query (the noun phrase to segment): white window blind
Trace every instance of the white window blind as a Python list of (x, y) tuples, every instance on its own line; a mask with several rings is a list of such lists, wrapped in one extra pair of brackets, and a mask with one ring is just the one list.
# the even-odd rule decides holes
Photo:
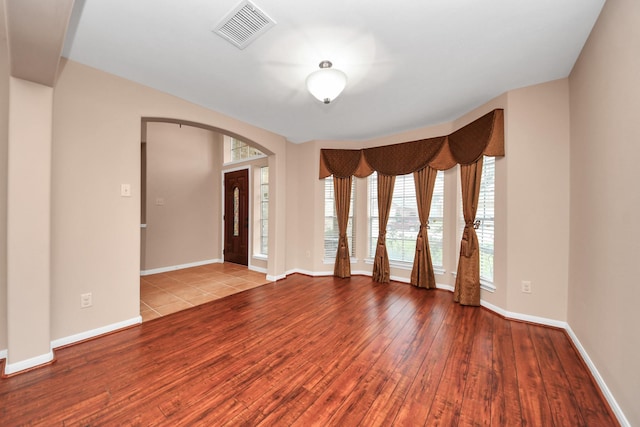
[[(414, 180), (412, 174), (396, 176), (392, 201), (386, 232), (386, 244), (389, 260), (412, 263), (414, 259), (417, 235), (420, 227), (416, 201)], [(369, 176), (369, 191), (370, 209), (369, 226), (370, 230), (369, 255), (374, 258), (379, 230), (377, 183), (377, 172)]]
[(429, 244), (433, 267), (443, 269), (444, 216), (444, 171), (438, 171), (436, 177), (430, 210), (428, 236), (429, 240)]
[[(386, 245), (390, 260), (410, 263), (414, 261), (417, 237), (420, 226), (413, 174), (396, 176), (391, 208), (387, 225)], [(429, 243), (434, 267), (443, 268), (443, 239), (444, 199), (444, 174), (441, 170), (437, 172), (429, 219)], [(369, 176), (369, 256), (374, 258), (379, 230), (378, 202), (377, 187), (377, 172)]]
[(494, 274), (494, 231), (495, 227), (494, 218), (495, 196), (495, 157), (484, 157), (478, 207), (475, 219), (480, 221), (479, 227), (476, 231), (478, 237), (480, 249), (480, 278), (485, 281), (492, 283)]
[[(481, 280), (489, 283), (493, 283), (494, 262), (494, 233), (495, 225), (494, 218), (495, 196), (495, 157), (484, 157), (478, 205), (475, 219), (479, 224), (476, 230), (480, 248), (480, 276)], [(459, 212), (458, 243), (461, 239), (464, 226), (464, 218), (462, 212), (461, 190), (458, 195)]]
[[(333, 177), (329, 177), (325, 179), (325, 210), (324, 233), (324, 258), (328, 261), (335, 261), (339, 237), (339, 231), (335, 207)], [(347, 235), (350, 253), (350, 256), (355, 256), (354, 216), (354, 210), (355, 190), (356, 184), (354, 179), (352, 184), (348, 223), (347, 226)]]

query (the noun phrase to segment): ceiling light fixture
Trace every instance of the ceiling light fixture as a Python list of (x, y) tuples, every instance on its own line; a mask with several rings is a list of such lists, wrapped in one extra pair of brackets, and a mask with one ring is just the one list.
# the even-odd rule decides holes
[(326, 104), (328, 104), (340, 95), (346, 85), (347, 77), (343, 71), (332, 68), (332, 62), (325, 60), (319, 63), (320, 69), (315, 71), (308, 76), (306, 80), (306, 86), (310, 93), (316, 98)]

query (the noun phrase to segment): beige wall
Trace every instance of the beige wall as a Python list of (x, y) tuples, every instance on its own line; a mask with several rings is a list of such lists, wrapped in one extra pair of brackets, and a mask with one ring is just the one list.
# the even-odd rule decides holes
[(10, 156), (7, 177), (7, 298), (7, 325), (8, 355), (6, 372), (10, 373), (21, 369), (15, 363), (34, 358), (51, 359), (50, 350), (50, 199), (52, 110), (53, 88), (19, 79), (10, 76), (8, 152)]
[[(287, 211), (295, 214), (290, 215), (287, 225), (287, 271), (298, 269), (307, 272), (319, 272), (327, 269), (322, 265), (323, 235), (322, 223), (323, 219), (323, 198), (319, 195), (323, 188), (317, 174), (318, 163), (314, 160), (319, 159), (319, 152), (316, 148), (314, 142), (304, 144), (291, 144), (287, 151), (287, 167), (288, 175), (296, 178), (287, 180), (287, 195), (288, 193)], [(330, 270), (333, 271), (333, 264)]]
[[(7, 204), (7, 158), (8, 136), (9, 92), (9, 70), (7, 45), (4, 10), (4, 0), (0, 0), (0, 242), (6, 242), (7, 230), (6, 216)], [(2, 243), (0, 246), (0, 351), (7, 349), (7, 283), (6, 244)]]
[[(503, 176), (506, 187), (506, 227), (503, 231), (507, 239), (506, 261), (501, 264), (506, 267), (507, 310), (514, 312), (562, 321), (566, 321), (569, 247), (569, 112), (568, 81), (565, 79), (509, 92), (507, 122), (508, 136), (507, 155), (504, 160), (507, 174)], [(522, 293), (521, 286), (522, 280), (531, 281), (532, 294)]]
[(638, 127), (640, 108), (640, 25), (640, 2), (633, 0), (610, 0), (605, 5), (590, 37), (570, 76), (571, 110), (571, 224), (568, 316), (569, 324), (584, 347), (632, 425), (640, 425), (640, 370), (638, 362), (640, 351), (640, 311), (637, 306), (640, 296), (638, 281), (640, 274), (640, 223), (636, 217), (640, 204), (638, 159), (640, 155), (640, 131)]
[(145, 245), (145, 260), (142, 270), (163, 268), (217, 259), (221, 259), (221, 188), (222, 138), (220, 134), (200, 128), (169, 123), (159, 123), (149, 122), (147, 126), (147, 185)]
[[(140, 231), (140, 143), (141, 121), (142, 117), (163, 117), (196, 122), (243, 136), (271, 154), (269, 160), (275, 190), (270, 202), (274, 207), (273, 232), (274, 239), (268, 268), (271, 275), (284, 274), (286, 175), (285, 165), (286, 145), (284, 138), (160, 92), (70, 61), (64, 61), (54, 95), (52, 207), (52, 336), (54, 340), (137, 317), (139, 312)], [(93, 292), (93, 307), (84, 310), (79, 307), (79, 294)], [(120, 186), (124, 183), (132, 184), (132, 197), (120, 197)]]

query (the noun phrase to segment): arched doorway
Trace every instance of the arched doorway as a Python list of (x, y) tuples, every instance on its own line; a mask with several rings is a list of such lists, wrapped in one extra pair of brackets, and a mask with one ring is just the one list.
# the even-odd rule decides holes
[[(178, 310), (266, 283), (266, 259), (261, 274), (246, 269), (262, 270), (244, 262), (247, 266), (240, 269), (222, 262), (226, 257), (223, 252), (224, 232), (223, 224), (233, 224), (233, 215), (224, 215), (225, 209), (223, 175), (228, 168), (223, 163), (222, 130), (197, 123), (166, 119), (145, 119), (142, 124), (141, 165), (141, 314), (144, 320), (166, 314), (173, 309)], [(157, 304), (147, 304), (149, 295), (161, 298)], [(250, 167), (244, 167), (248, 183)], [(262, 160), (266, 165), (269, 159), (263, 155)], [(236, 164), (230, 169), (243, 169)], [(147, 316), (149, 309), (157, 312)], [(238, 225), (247, 226), (244, 219)], [(247, 203), (244, 210), (249, 214)], [(250, 192), (246, 191), (247, 200)]]

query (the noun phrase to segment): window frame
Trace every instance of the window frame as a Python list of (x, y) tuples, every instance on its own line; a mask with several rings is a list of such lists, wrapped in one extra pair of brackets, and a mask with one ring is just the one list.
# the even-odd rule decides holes
[[(443, 274), (446, 272), (444, 267), (445, 251), (445, 188), (444, 171), (437, 170), (437, 172), (431, 204), (429, 218), (429, 229), (428, 233), (429, 239), (429, 244), (432, 261), (433, 262), (434, 257), (434, 253), (433, 249), (435, 240), (432, 237), (436, 234), (431, 231), (440, 228), (440, 238), (438, 247), (440, 250), (440, 254), (441, 264), (437, 265), (433, 264), (434, 272), (437, 274)], [(436, 216), (433, 214), (440, 210), (441, 216)]]
[[(444, 171), (437, 171), (436, 186), (434, 189), (434, 196), (432, 199), (429, 220), (430, 227), (434, 222), (439, 220), (441, 225), (441, 257), (442, 263), (433, 266), (435, 274), (445, 274), (444, 262), (445, 256), (445, 230), (444, 226), (445, 220), (445, 188)], [(377, 213), (377, 187), (373, 188), (371, 179), (375, 175), (377, 184), (377, 172), (375, 172), (367, 178), (368, 218), (368, 256), (366, 260), (369, 264), (373, 262), (375, 255), (375, 247), (377, 243), (378, 230)], [(396, 186), (399, 180), (404, 180), (403, 187), (409, 186), (414, 196), (417, 222), (415, 226), (416, 229), (415, 236), (410, 244), (414, 248), (408, 255), (411, 260), (401, 260), (393, 258), (388, 248), (388, 253), (390, 266), (401, 269), (408, 270), (412, 270), (415, 254), (415, 247), (420, 226), (419, 215), (417, 211), (417, 199), (415, 195), (415, 180), (412, 173), (404, 175), (396, 176), (396, 183), (394, 183), (394, 198), (396, 194)], [(440, 210), (441, 216), (433, 216), (435, 203), (438, 195), (440, 199)], [(430, 250), (433, 246), (433, 242), (429, 233), (429, 240)], [(387, 243), (389, 240), (389, 222), (387, 225)], [(411, 239), (403, 239), (407, 242)], [(373, 211), (377, 215), (372, 215)], [(389, 220), (391, 222), (391, 212)], [(435, 193), (438, 189), (439, 194)], [(433, 260), (433, 251), (431, 251), (432, 255)]]
[[(484, 156), (478, 206), (475, 220), (481, 222), (476, 232), (478, 237), (480, 254), (480, 277), (481, 283), (494, 287), (495, 273), (495, 157)], [(483, 276), (483, 267), (487, 269), (486, 260), (489, 256), (491, 261), (489, 268), (491, 272), (491, 277)], [(490, 239), (490, 243), (486, 241)]]
[[(490, 281), (480, 273), (480, 285), (481, 289), (491, 292), (496, 292), (496, 287), (494, 283), (495, 277), (495, 189), (496, 185), (495, 162), (495, 157), (484, 156), (483, 161), (483, 165), (481, 179), (481, 194), (479, 195), (478, 208), (476, 214), (476, 220), (480, 219), (480, 228), (476, 230), (480, 248), (480, 259), (482, 259), (482, 242), (484, 227), (487, 225), (485, 216), (479, 217), (482, 214), (480, 205), (483, 201), (483, 190), (488, 184), (486, 179), (493, 178), (491, 185), (493, 189), (492, 199), (493, 207), (492, 205), (493, 215), (491, 218), (491, 225), (493, 229), (493, 253), (491, 254), (492, 262), (491, 268), (493, 276)], [(459, 249), (465, 223), (462, 212), (462, 196), (459, 166), (458, 164), (457, 195), (457, 222), (458, 224), (456, 233), (457, 243), (457, 248)], [(487, 159), (491, 159), (488, 162), (492, 171), (492, 175), (488, 176)], [(457, 273), (457, 264), (459, 261), (459, 250), (456, 260), (456, 272), (451, 272), (455, 277)], [(482, 273), (482, 262), (479, 269)]]
[[(267, 155), (257, 148), (251, 146), (243, 141), (228, 135), (223, 135), (223, 145), (224, 149), (223, 158), (223, 165), (226, 166), (267, 157)], [(247, 157), (234, 158), (234, 153), (240, 150), (241, 151), (245, 150), (247, 154)], [(250, 155), (249, 153), (254, 153)]]
[[(415, 247), (420, 225), (417, 209), (417, 201), (415, 197), (415, 183), (412, 174), (396, 176), (391, 210), (387, 224), (386, 243), (390, 266), (408, 270), (412, 269), (415, 255)], [(375, 257), (375, 252), (379, 230), (377, 196), (377, 172), (373, 172), (367, 179), (368, 207), (368, 260), (372, 261)], [(409, 257), (402, 259), (396, 258), (390, 249), (392, 244), (397, 244), (399, 242), (401, 252)], [(393, 205), (395, 200), (396, 205), (402, 212), (409, 211), (414, 211), (416, 215), (394, 215), (395, 211)], [(413, 193), (413, 203), (409, 200), (408, 206), (405, 202), (407, 189)], [(403, 191), (402, 206), (398, 206), (399, 186)], [(392, 233), (394, 232), (398, 235), (403, 234), (402, 238), (395, 238)], [(396, 229), (390, 233), (390, 226)]]
[(269, 166), (262, 166), (258, 168), (260, 178), (258, 183), (258, 187), (260, 192), (259, 202), (260, 206), (259, 213), (259, 229), (258, 238), (259, 242), (258, 249), (254, 256), (261, 258), (268, 258), (268, 229), (269, 195)]
[[(327, 252), (327, 243), (328, 237), (332, 240), (335, 240), (336, 251), (339, 237), (335, 204), (333, 177), (331, 176), (324, 179), (324, 186), (323, 190), (324, 196), (323, 248), (323, 260), (325, 264), (331, 264), (335, 263), (336, 256), (336, 252), (332, 254)], [(355, 214), (356, 204), (356, 183), (354, 178), (352, 180), (350, 206), (348, 223), (347, 228), (347, 237), (349, 244), (351, 262), (355, 262), (356, 252), (355, 248), (356, 244), (356, 218)], [(327, 236), (327, 221), (331, 222), (336, 233), (329, 236)], [(333, 208), (329, 209), (328, 207), (329, 202)], [(333, 213), (328, 216), (328, 209)]]

